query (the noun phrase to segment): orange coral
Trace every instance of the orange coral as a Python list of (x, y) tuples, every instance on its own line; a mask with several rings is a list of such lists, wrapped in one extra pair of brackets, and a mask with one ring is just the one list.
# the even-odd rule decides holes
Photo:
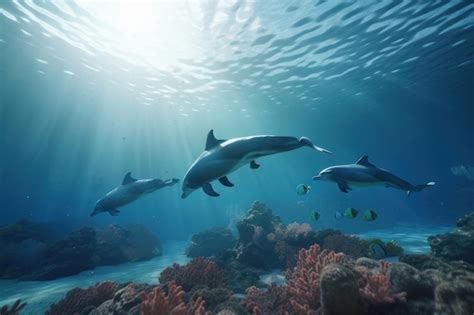
[(141, 296), (142, 300), (140, 311), (140, 315), (205, 315), (210, 314), (210, 312), (206, 312), (204, 304), (205, 304), (204, 300), (199, 296), (196, 300), (186, 304), (184, 302), (184, 297), (185, 293), (181, 287), (176, 285), (173, 281), (168, 284), (168, 293), (166, 296), (162, 289), (158, 286), (153, 289), (148, 295), (142, 292)]
[(298, 255), (298, 259), (296, 267), (287, 271), (286, 276), (288, 283), (287, 287), (291, 305), (297, 314), (315, 314), (321, 305), (320, 296), (320, 285), (319, 281), (321, 272), (324, 267), (331, 263), (341, 263), (345, 260), (345, 256), (341, 253), (336, 253), (332, 251), (324, 250), (320, 252), (320, 245), (314, 244), (308, 249), (301, 249)]

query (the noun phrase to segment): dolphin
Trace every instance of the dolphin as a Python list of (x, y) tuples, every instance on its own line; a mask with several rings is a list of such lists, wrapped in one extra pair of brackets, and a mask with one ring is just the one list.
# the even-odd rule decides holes
[(164, 181), (160, 179), (135, 179), (131, 176), (131, 172), (128, 172), (125, 176), (121, 185), (115, 188), (97, 201), (94, 210), (90, 215), (93, 216), (102, 212), (107, 212), (113, 216), (117, 216), (120, 212), (117, 208), (124, 206), (136, 200), (145, 194), (151, 193), (166, 186), (172, 186), (180, 181), (176, 178), (170, 179)]
[(350, 185), (359, 186), (383, 186), (396, 188), (407, 192), (407, 196), (409, 196), (411, 192), (418, 192), (428, 187), (435, 185), (435, 182), (429, 182), (425, 184), (417, 185), (413, 185), (386, 170), (377, 167), (369, 162), (367, 154), (361, 157), (355, 164), (333, 166), (325, 169), (320, 172), (319, 175), (313, 177), (314, 180), (326, 180), (336, 182), (339, 188), (342, 192), (346, 193), (351, 189)]
[(321, 152), (330, 153), (332, 152), (314, 145), (311, 140), (305, 137), (300, 138), (285, 136), (261, 135), (230, 139), (226, 140), (215, 138), (212, 128), (208, 134), (204, 152), (195, 160), (188, 170), (183, 181), (182, 188), (183, 192), (181, 197), (184, 199), (197, 189), (202, 188), (206, 194), (215, 197), (220, 196), (212, 187), (211, 182), (217, 179), (223, 185), (229, 187), (234, 186), (227, 177), (228, 174), (247, 164), (253, 169), (260, 168), (255, 159), (265, 156), (282, 152), (294, 150), (303, 147), (309, 147)]

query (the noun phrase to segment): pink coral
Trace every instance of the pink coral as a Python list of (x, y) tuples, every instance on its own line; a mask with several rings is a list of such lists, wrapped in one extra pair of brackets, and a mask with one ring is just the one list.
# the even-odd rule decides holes
[(302, 249), (299, 251), (297, 263), (295, 268), (287, 270), (286, 275), (288, 283), (287, 287), (291, 305), (297, 314), (316, 314), (321, 305), (320, 296), (320, 285), (319, 281), (321, 272), (324, 267), (331, 263), (341, 263), (345, 261), (345, 256), (341, 253), (337, 253), (325, 250), (321, 251), (319, 245), (315, 244), (308, 249)]
[(393, 295), (390, 290), (390, 283), (389, 279), (387, 275), (389, 269), (391, 265), (389, 262), (381, 261), (380, 266), (378, 272), (373, 273), (365, 268), (357, 269), (361, 275), (361, 279), (359, 283), (359, 290), (361, 294), (369, 303), (374, 304), (389, 303), (393, 303), (397, 300), (404, 301), (406, 300), (406, 295), (404, 292), (396, 295)]
[(142, 300), (140, 311), (140, 315), (199, 315), (210, 314), (210, 312), (206, 312), (204, 305), (205, 303), (201, 296), (187, 304), (184, 303), (184, 297), (185, 293), (180, 286), (178, 286), (173, 282), (168, 283), (168, 293), (166, 296), (159, 286), (155, 287), (148, 295), (142, 292), (141, 296)]
[(117, 284), (111, 281), (98, 282), (95, 286), (85, 289), (75, 288), (67, 292), (65, 297), (57, 303), (53, 304), (46, 313), (46, 315), (59, 315), (80, 313), (85, 308), (89, 306), (97, 307), (105, 301), (113, 298), (114, 295), (118, 288)]
[(265, 315), (282, 314), (287, 314), (290, 309), (290, 305), (288, 297), (288, 292), (285, 286), (278, 286), (272, 283), (265, 291), (260, 290), (254, 286), (247, 288), (246, 292), (246, 296), (243, 303), (249, 312), (256, 315), (261, 314)]
[(307, 223), (300, 224), (296, 222), (294, 222), (287, 225), (286, 232), (288, 234), (297, 234), (295, 235), (301, 234), (305, 234), (311, 231), (311, 226)]
[(189, 291), (196, 285), (200, 284), (205, 285), (211, 288), (223, 287), (225, 283), (224, 273), (218, 265), (213, 261), (202, 257), (199, 257), (192, 260), (187, 264), (183, 266), (175, 263), (170, 267), (166, 268), (160, 275), (159, 279), (160, 283), (164, 283), (174, 281), (179, 285), (182, 286), (185, 291)]

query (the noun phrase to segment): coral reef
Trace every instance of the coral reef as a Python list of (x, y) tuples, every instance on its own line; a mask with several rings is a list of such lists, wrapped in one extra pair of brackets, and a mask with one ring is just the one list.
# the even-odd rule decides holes
[[(42, 225), (27, 223), (0, 227), (3, 232), (3, 237), (0, 246), (2, 254), (0, 258), (0, 278), (16, 278), (22, 280), (50, 280), (75, 274), (102, 265), (111, 265), (134, 261), (147, 260), (161, 252), (161, 246), (159, 240), (144, 227), (140, 225), (131, 225), (125, 228), (115, 225), (111, 225), (102, 230), (98, 230), (86, 227), (71, 233), (64, 238), (53, 242), (49, 242), (50, 238), (47, 232), (42, 232)], [(24, 230), (29, 226), (33, 227), (34, 233), (29, 233)]]
[(288, 291), (285, 286), (279, 286), (272, 284), (265, 290), (261, 290), (254, 286), (250, 287), (246, 290), (246, 295), (242, 303), (247, 309), (250, 313), (255, 314), (269, 315), (278, 314), (287, 314), (291, 307), (289, 300)]
[(0, 315), (19, 315), (21, 310), (27, 305), (24, 301), (22, 304), (21, 299), (17, 299), (14, 304), (10, 307), (7, 305), (0, 307)]
[(168, 283), (168, 292), (166, 295), (159, 286), (155, 287), (149, 294), (142, 293), (142, 301), (140, 311), (140, 315), (155, 315), (159, 314), (182, 315), (199, 315), (210, 314), (210, 312), (206, 312), (204, 304), (205, 304), (204, 300), (200, 297), (188, 303), (184, 303), (184, 292), (181, 287), (176, 285), (174, 282)]
[(353, 236), (349, 236), (342, 234), (332, 234), (325, 237), (322, 246), (323, 249), (331, 250), (337, 252), (341, 252), (345, 254), (356, 258), (368, 256), (368, 244), (362, 241), (358, 238)]
[(308, 250), (301, 249), (298, 255), (298, 260), (295, 268), (287, 270), (285, 275), (288, 283), (288, 293), (290, 297), (290, 302), (294, 310), (299, 314), (310, 314), (318, 311), (321, 305), (320, 296), (320, 273), (325, 266), (331, 263), (342, 263), (345, 259), (344, 254), (337, 254), (334, 252), (325, 250), (320, 253), (320, 245), (314, 244)]
[(110, 281), (107, 281), (98, 283), (94, 286), (86, 289), (76, 288), (70, 290), (62, 300), (52, 305), (45, 315), (58, 315), (82, 313), (84, 309), (88, 308), (92, 309), (99, 306), (105, 301), (111, 299), (114, 295), (118, 288), (118, 284)]
[(448, 261), (457, 260), (463, 260), (469, 263), (474, 263), (474, 251), (472, 250), (474, 247), (474, 212), (471, 212), (458, 220), (456, 224), (457, 227), (454, 231), (443, 234), (428, 237), (428, 241), (431, 247), (432, 253), (434, 256), (442, 258)]
[(160, 283), (165, 283), (173, 281), (180, 286), (186, 291), (190, 291), (195, 285), (204, 285), (210, 288), (225, 287), (225, 281), (224, 274), (221, 268), (214, 261), (201, 257), (192, 259), (188, 264), (182, 266), (175, 263), (161, 272), (159, 279)]
[(236, 244), (236, 240), (232, 233), (230, 229), (222, 228), (212, 228), (199, 233), (192, 236), (192, 242), (186, 250), (186, 255), (189, 257), (197, 257), (201, 256), (204, 257), (213, 256), (224, 250), (230, 249)]

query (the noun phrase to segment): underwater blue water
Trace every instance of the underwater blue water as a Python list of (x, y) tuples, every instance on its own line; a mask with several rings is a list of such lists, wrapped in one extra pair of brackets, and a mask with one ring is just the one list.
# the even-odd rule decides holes
[[(83, 226), (138, 223), (145, 224), (164, 241), (188, 240), (191, 234), (213, 226), (232, 227), (255, 199), (266, 203), (285, 222), (308, 222), (315, 228), (336, 228), (348, 233), (398, 240), (410, 252), (428, 252), (426, 237), (452, 225), (457, 218), (474, 207), (474, 179), (454, 166), (474, 166), (474, 4), (470, 1), (251, 1), (244, 0), (125, 2), (13, 0), (0, 3), (0, 225), (24, 219), (54, 223), (66, 232)], [(213, 199), (200, 190), (183, 200), (180, 185), (164, 188), (125, 207), (117, 218), (104, 213), (90, 218), (96, 200), (121, 183), (127, 171), (137, 178), (183, 178), (190, 165), (202, 153), (209, 129), (222, 139), (261, 134), (307, 136), (317, 145), (333, 151), (332, 155), (318, 153), (306, 148), (259, 159), (259, 170), (244, 167), (228, 176), (236, 187), (213, 186), (222, 196)], [(359, 188), (344, 195), (334, 183), (312, 181), (311, 177), (330, 165), (353, 163), (366, 154), (374, 164), (387, 169), (414, 184), (436, 181), (435, 186), (407, 198), (405, 192), (390, 188)], [(101, 268), (102, 276), (90, 276), (90, 272), (52, 284), (30, 285), (46, 294), (79, 285), (86, 286), (105, 276), (124, 281), (119, 270), (133, 270), (127, 265), (119, 268)], [(372, 209), (378, 213), (377, 221), (335, 220), (333, 213), (347, 208)], [(182, 251), (165, 249), (165, 256), (134, 266), (157, 266), (153, 274), (131, 274), (147, 281), (170, 261), (183, 261)], [(311, 192), (302, 196), (295, 194), (297, 184), (311, 184)], [(0, 305), (17, 297), (2, 290)], [(312, 210), (322, 213), (319, 222), (308, 219)], [(18, 293), (31, 284), (19, 284)]]

